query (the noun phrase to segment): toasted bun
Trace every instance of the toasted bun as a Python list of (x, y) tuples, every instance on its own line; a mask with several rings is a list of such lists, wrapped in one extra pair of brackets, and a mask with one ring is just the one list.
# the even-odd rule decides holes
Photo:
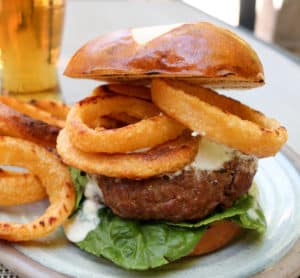
[(194, 249), (188, 256), (193, 256), (200, 255), (212, 252), (223, 247), (229, 243), (235, 238), (242, 233), (242, 228), (236, 224), (231, 221), (219, 221), (211, 224), (202, 237)]
[(194, 83), (207, 85), (211, 87), (227, 88), (238, 87), (256, 87), (264, 84), (264, 78), (262, 65), (255, 51), (242, 39), (230, 31), (205, 22), (181, 24), (122, 30), (102, 36), (89, 42), (77, 51), (70, 61), (65, 71), (65, 75), (78, 78), (88, 78), (107, 81), (133, 81), (147, 84), (152, 77), (181, 79)]

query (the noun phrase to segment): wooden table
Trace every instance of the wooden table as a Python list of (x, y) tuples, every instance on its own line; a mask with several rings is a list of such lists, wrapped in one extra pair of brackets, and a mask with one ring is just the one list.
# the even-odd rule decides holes
[[(256, 39), (247, 30), (232, 28), (214, 18), (178, 1), (148, 0), (108, 0), (104, 1), (86, 0), (69, 0), (67, 2), (64, 34), (61, 57), (59, 65), (60, 80), (63, 96), (69, 103), (73, 103), (87, 95), (96, 86), (97, 82), (88, 80), (77, 80), (66, 78), (61, 74), (71, 55), (85, 42), (99, 35), (118, 29), (126, 27), (168, 24), (179, 22), (208, 21), (232, 29), (252, 45), (260, 57), (265, 69), (266, 83), (264, 87), (249, 91), (227, 91), (226, 93), (278, 119), (289, 129), (289, 145), (300, 154), (300, 130), (298, 100), (300, 103), (300, 66), (296, 59), (276, 47), (268, 45)], [(300, 242), (298, 242), (287, 256), (271, 269), (256, 276), (258, 277), (295, 277), (300, 274)], [(43, 273), (44, 267), (37, 266), (38, 273)], [(10, 246), (0, 244), (2, 251)], [(290, 156), (295, 159), (295, 155), (287, 150)], [(51, 272), (48, 277), (57, 276)], [(20, 273), (26, 276), (26, 271)], [(18, 273), (18, 269), (13, 269)]]

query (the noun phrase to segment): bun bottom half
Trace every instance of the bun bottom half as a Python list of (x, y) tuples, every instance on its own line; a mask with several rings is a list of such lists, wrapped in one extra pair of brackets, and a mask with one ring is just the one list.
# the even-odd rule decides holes
[(202, 237), (196, 246), (193, 250), (188, 256), (196, 256), (206, 254), (212, 252), (221, 248), (225, 246), (230, 243), (230, 242), (241, 234), (243, 229), (238, 225), (231, 221), (225, 220), (219, 221), (211, 224)]

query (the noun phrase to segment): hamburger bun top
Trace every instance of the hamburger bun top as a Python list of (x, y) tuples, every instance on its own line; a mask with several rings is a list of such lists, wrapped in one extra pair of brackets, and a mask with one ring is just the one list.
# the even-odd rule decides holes
[(219, 88), (230, 88), (241, 87), (250, 88), (264, 85), (264, 77), (262, 65), (255, 51), (242, 39), (230, 31), (205, 22), (194, 23), (170, 25), (122, 30), (99, 37), (89, 42), (77, 51), (71, 59), (64, 73), (69, 77), (93, 79), (114, 82), (121, 81), (148, 84), (152, 78), (173, 78), (185, 80), (189, 82)]

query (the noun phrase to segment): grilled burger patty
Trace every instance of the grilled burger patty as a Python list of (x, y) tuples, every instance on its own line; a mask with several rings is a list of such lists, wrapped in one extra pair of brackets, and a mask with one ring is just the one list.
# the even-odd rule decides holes
[(251, 156), (241, 155), (236, 153), (230, 161), (225, 162), (221, 168), (213, 171), (190, 169), (184, 170), (178, 175), (165, 175), (142, 180), (119, 179), (103, 176), (97, 176), (98, 183), (103, 193), (105, 205), (111, 208), (114, 213), (124, 218), (128, 218), (146, 220), (154, 219), (159, 220), (166, 220), (177, 222), (186, 220), (201, 219), (213, 212), (217, 208), (224, 209), (232, 206), (235, 201), (248, 191), (250, 187), (257, 168), (257, 159)]

